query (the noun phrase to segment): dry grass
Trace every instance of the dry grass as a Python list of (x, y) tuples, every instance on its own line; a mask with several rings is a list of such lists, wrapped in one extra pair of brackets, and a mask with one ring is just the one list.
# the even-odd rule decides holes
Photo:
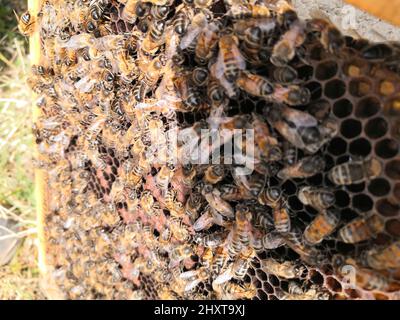
[(16, 254), (10, 264), (0, 268), (0, 299), (39, 299), (44, 298), (39, 289), (39, 275), (37, 265), (37, 255), (36, 234), (33, 163), (32, 158), (34, 145), (32, 133), (32, 104), (29, 90), (26, 84), (26, 74), (29, 67), (29, 58), (26, 53), (27, 40), (17, 35), (15, 21), (11, 20), (9, 14), (15, 7), (19, 12), (23, 9), (19, 6), (22, 1), (15, 1), (6, 5), (0, 1), (0, 20), (7, 23), (0, 23), (0, 217), (11, 218), (18, 222), (19, 231), (11, 236), (21, 238), (22, 242)]

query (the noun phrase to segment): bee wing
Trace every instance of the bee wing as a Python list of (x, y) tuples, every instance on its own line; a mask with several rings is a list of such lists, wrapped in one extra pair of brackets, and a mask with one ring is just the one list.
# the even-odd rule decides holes
[(187, 32), (186, 33), (182, 38), (180, 44), (180, 49), (185, 49), (190, 46), (200, 33), (206, 26), (207, 22), (206, 17), (203, 13), (200, 13), (194, 17), (192, 21), (192, 23), (188, 28)]
[(285, 244), (285, 240), (281, 235), (280, 233), (274, 230), (265, 235), (264, 243), (263, 244), (265, 249), (275, 249)]
[(222, 86), (221, 80), (219, 80), (223, 77), (224, 71), (223, 54), (221, 50), (219, 50), (216, 62), (210, 67), (211, 72), (214, 77), (220, 81), (220, 82)]
[(226, 270), (216, 278), (213, 282), (213, 286), (215, 285), (219, 285), (228, 281), (232, 278), (232, 276), (231, 267), (230, 267)]
[(237, 65), (240, 70), (245, 70), (246, 68), (246, 62), (238, 47), (235, 45), (232, 46), (232, 51), (234, 55), (235, 56), (237, 61)]
[(185, 286), (185, 290), (186, 292), (189, 291), (193, 290), (201, 281), (200, 279), (196, 279), (196, 280), (190, 282)]
[(91, 35), (86, 33), (81, 33), (83, 34), (74, 35), (66, 42), (65, 43), (61, 42), (59, 46), (64, 47), (75, 50), (90, 46), (91, 44), (92, 37)]
[(209, 212), (207, 212), (205, 213), (197, 219), (193, 225), (193, 229), (197, 232), (206, 229), (208, 229), (213, 223), (214, 218), (213, 217)]
[(313, 127), (318, 125), (317, 119), (313, 117), (313, 116), (306, 112), (301, 111), (288, 107), (282, 107), (281, 111), (283, 116), (287, 122), (291, 123), (296, 127)]
[(85, 93), (91, 92), (95, 84), (96, 80), (90, 78), (90, 77), (87, 76), (81, 79), (73, 85), (80, 91), (80, 92)]
[(186, 280), (196, 276), (197, 274), (197, 270), (189, 270), (191, 271), (187, 271), (180, 274), (179, 277), (182, 279), (186, 279)]

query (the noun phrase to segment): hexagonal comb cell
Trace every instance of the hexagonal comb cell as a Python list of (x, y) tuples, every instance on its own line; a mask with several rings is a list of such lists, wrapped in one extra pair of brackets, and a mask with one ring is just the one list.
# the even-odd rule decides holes
[[(399, 255), (397, 243), (400, 236), (400, 168), (399, 151), (400, 129), (400, 76), (396, 65), (400, 50), (398, 44), (375, 44), (346, 37), (330, 46), (317, 19), (304, 24), (281, 19), (282, 8), (270, 7), (269, 25), (263, 17), (252, 17), (240, 6), (231, 10), (221, 1), (212, 1), (209, 10), (199, 9), (189, 1), (177, 1), (158, 6), (146, 1), (130, 2), (111, 0), (107, 6), (92, 6), (88, 19), (97, 29), (92, 33), (82, 32), (80, 24), (70, 27), (67, 47), (89, 52), (88, 56), (75, 62), (52, 59), (52, 51), (44, 50), (45, 58), (52, 63), (54, 87), (64, 89), (56, 96), (47, 83), (34, 88), (51, 97), (52, 105), (43, 107), (45, 113), (38, 125), (40, 137), (61, 155), (50, 154), (45, 144), (39, 148), (51, 176), (52, 207), (45, 218), (49, 260), (55, 267), (54, 279), (68, 298), (111, 299), (123, 298), (154, 299), (395, 299), (393, 274), (379, 266), (395, 264)], [(202, 129), (225, 129), (216, 147), (210, 135), (202, 136)], [(58, 30), (69, 10), (70, 3), (64, 1), (56, 15)], [(52, 28), (39, 31), (43, 38), (62, 43), (59, 32), (49, 35)], [(186, 161), (199, 146), (206, 163)], [(299, 28), (305, 28), (294, 46), (286, 41)], [(351, 287), (346, 277), (352, 269), (359, 273)], [(249, 175), (237, 174), (248, 165), (245, 160), (251, 160)], [(89, 11), (90, 1), (80, 1), (82, 11)], [(377, 289), (364, 279), (377, 279)], [(224, 163), (210, 163), (215, 154)], [(176, 146), (172, 143), (175, 131), (179, 133)], [(233, 141), (236, 132), (241, 139)], [(44, 9), (43, 16), (51, 14)]]

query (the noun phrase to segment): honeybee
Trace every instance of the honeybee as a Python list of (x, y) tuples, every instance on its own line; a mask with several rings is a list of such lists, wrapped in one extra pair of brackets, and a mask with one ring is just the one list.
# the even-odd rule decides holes
[(348, 243), (357, 243), (368, 239), (374, 236), (379, 232), (383, 231), (384, 227), (384, 221), (377, 214), (373, 214), (366, 217), (360, 217), (353, 220), (344, 226), (339, 230), (339, 237), (341, 241)]
[(253, 195), (245, 188), (241, 186), (238, 186), (234, 184), (226, 184), (222, 186), (219, 189), (221, 193), (221, 197), (223, 200), (230, 201), (234, 201), (252, 199)]
[(194, 240), (195, 243), (202, 245), (207, 248), (214, 248), (219, 246), (225, 241), (226, 237), (226, 232), (214, 232), (214, 233), (203, 236), (199, 235), (201, 234), (196, 234), (193, 240)]
[(281, 202), (281, 204), (276, 206), (273, 210), (273, 218), (275, 229), (280, 233), (286, 233), (290, 231), (291, 227), (291, 221), (290, 217), (289, 212), (286, 206)]
[(198, 268), (199, 269), (184, 272), (180, 274), (180, 278), (186, 281), (187, 283), (185, 287), (185, 291), (190, 291), (194, 289), (199, 283), (207, 281), (209, 277), (209, 272), (206, 268), (202, 267)]
[(254, 129), (254, 137), (255, 141), (261, 152), (262, 157), (266, 161), (277, 161), (281, 160), (282, 156), (282, 152), (279, 146), (278, 147), (278, 142), (276, 138), (272, 136), (271, 132), (267, 125), (257, 114), (253, 113), (252, 116), (253, 122), (252, 120), (252, 125)]
[(260, 52), (264, 49), (265, 45), (265, 40), (273, 37), (273, 32), (276, 28), (276, 24), (274, 20), (268, 19), (252, 19), (250, 20), (240, 20), (234, 24), (234, 28), (238, 36), (242, 41), (241, 45), (241, 49), (243, 53), (247, 60), (253, 64), (257, 65), (261, 64)]
[(376, 270), (381, 270), (393, 268), (398, 268), (400, 265), (400, 241), (396, 241), (384, 248), (374, 248), (369, 250), (365, 253), (363, 258), (366, 264), (372, 268)]
[(190, 23), (194, 15), (194, 11), (190, 8), (181, 4), (176, 10), (176, 16), (174, 20), (174, 31), (181, 36), (185, 34)]
[(306, 39), (306, 35), (304, 31), (304, 27), (299, 21), (295, 21), (291, 26), (289, 30), (285, 32), (279, 41), (274, 45), (272, 53), (270, 59), (271, 63), (279, 67), (287, 65), (295, 56), (296, 52), (296, 48), (302, 45)]
[(304, 178), (313, 176), (323, 171), (325, 166), (325, 162), (323, 158), (319, 156), (310, 156), (304, 158), (300, 160), (296, 163), (294, 165), (288, 166), (279, 171), (278, 176), (281, 179), (286, 180), (292, 178)]
[(228, 236), (227, 243), (227, 250), (230, 257), (236, 257), (241, 251), (243, 247), (247, 247), (250, 242), (251, 220), (251, 214), (247, 207), (240, 204), (236, 206), (236, 212), (235, 223)]
[(261, 269), (268, 274), (271, 273), (279, 277), (286, 279), (300, 278), (306, 269), (303, 265), (292, 261), (285, 261), (281, 263), (276, 260), (271, 258), (261, 260)]
[(179, 241), (185, 243), (183, 242), (188, 242), (191, 238), (190, 230), (188, 226), (183, 223), (181, 219), (175, 217), (171, 217), (169, 220), (169, 227), (173, 236)]
[(225, 174), (225, 170), (224, 165), (220, 165), (216, 164), (216, 165), (209, 165), (204, 174), (204, 179), (206, 183), (212, 184), (216, 184), (222, 180), (224, 178)]
[(253, 248), (249, 247), (245, 247), (233, 263), (232, 262), (225, 271), (216, 278), (213, 282), (213, 286), (221, 284), (228, 281), (233, 278), (239, 280), (243, 280), (248, 270), (251, 259), (255, 256), (255, 252)]
[(141, 195), (140, 204), (142, 208), (145, 212), (147, 214), (151, 217), (152, 216), (158, 216), (159, 214), (160, 207), (158, 203), (156, 202), (151, 193), (149, 190), (144, 190)]
[(275, 68), (273, 74), (275, 80), (280, 83), (286, 84), (293, 83), (298, 79), (298, 75), (297, 70), (292, 67), (288, 65), (284, 66)]
[(340, 219), (339, 211), (335, 209), (328, 209), (319, 213), (314, 219), (306, 228), (304, 232), (303, 237), (306, 243), (310, 245), (315, 245), (319, 243), (332, 233), (336, 228)]
[(304, 105), (309, 103), (311, 96), (309, 89), (296, 85), (291, 85), (283, 86), (277, 83), (274, 84), (274, 89), (273, 93), (269, 96), (265, 97), (266, 99), (271, 101), (275, 101), (279, 103), (285, 103), (291, 106)]
[(188, 258), (195, 253), (191, 245), (187, 244), (183, 244), (175, 247), (170, 253), (170, 264), (169, 266), (170, 268), (184, 260)]
[(181, 39), (179, 46), (181, 50), (187, 49), (191, 51), (194, 49), (195, 41), (203, 29), (207, 26), (208, 22), (207, 23), (207, 18), (206, 13), (202, 11), (193, 16), (193, 17), (190, 24), (188, 26), (186, 32)]
[(240, 0), (235, 0), (237, 1), (233, 1), (227, 13), (227, 15), (237, 20), (242, 19), (254, 18), (258, 19), (267, 18), (271, 16), (271, 12), (268, 7), (262, 4), (250, 4)]
[(177, 191), (172, 189), (169, 189), (166, 193), (165, 198), (165, 202), (166, 206), (170, 211), (171, 215), (177, 217), (183, 217), (185, 214), (185, 209), (184, 204), (177, 200)]
[(395, 52), (394, 47), (391, 46), (385, 43), (372, 43), (374, 44), (369, 44), (364, 48), (361, 50), (361, 54), (363, 58), (374, 61), (379, 62), (377, 61), (382, 62), (393, 57)]
[(382, 165), (378, 159), (372, 157), (372, 158), (365, 160), (355, 161), (351, 161), (341, 164), (337, 165), (331, 169), (328, 175), (329, 179), (333, 182), (338, 185), (347, 185), (356, 184), (379, 176), (382, 170)]
[(223, 88), (221, 87), (216, 79), (212, 78), (208, 81), (207, 91), (207, 95), (213, 107), (216, 107), (221, 106), (225, 99), (225, 96)]
[(227, 34), (222, 36), (219, 40), (219, 51), (217, 60), (216, 65), (216, 70), (215, 75), (218, 80), (223, 76), (229, 82), (234, 82), (238, 78), (240, 71), (246, 69), (246, 64), (244, 59), (238, 47), (239, 43), (238, 39), (235, 35), (231, 34)]
[(231, 205), (220, 197), (220, 193), (209, 184), (207, 184), (203, 187), (202, 192), (202, 194), (211, 207), (222, 215), (226, 217), (233, 217), (234, 215), (234, 211)]
[(322, 140), (322, 135), (318, 127), (318, 122), (314, 117), (307, 113), (284, 106), (280, 106), (279, 108), (273, 106), (267, 113), (267, 119), (272, 125), (285, 139), (298, 148), (305, 150), (311, 153), (315, 153), (320, 146), (317, 144)]
[(266, 205), (272, 208), (276, 208), (281, 202), (282, 196), (282, 192), (281, 192), (279, 187), (267, 187), (262, 190), (258, 196), (258, 200), (262, 205)]
[(18, 16), (14, 10), (14, 13), (17, 19), (18, 23), (18, 28), (22, 35), (27, 36), (31, 36), (35, 31), (37, 23), (37, 19), (33, 16), (31, 14), (29, 11), (24, 12), (21, 16), (21, 17)]
[(195, 221), (193, 225), (193, 229), (197, 232), (201, 231), (202, 230), (206, 230), (210, 228), (214, 223), (214, 219), (213, 215), (211, 211), (212, 209), (208, 206), (204, 211), (202, 215)]
[(320, 265), (326, 261), (326, 255), (322, 252), (316, 250), (312, 247), (304, 243), (303, 238), (303, 233), (298, 227), (294, 226), (291, 231), (285, 234), (284, 236), (287, 247), (288, 246), (294, 251), (299, 254), (302, 259), (306, 262), (312, 264)]
[(163, 5), (155, 5), (151, 7), (150, 12), (151, 15), (154, 19), (159, 20), (164, 20), (167, 16), (170, 10), (169, 6)]
[(197, 172), (195, 166), (191, 165), (193, 164), (187, 163), (189, 164), (184, 165), (181, 167), (182, 173), (181, 181), (183, 182), (184, 186), (188, 188), (192, 188), (195, 181), (196, 176)]
[(157, 20), (153, 21), (149, 30), (146, 36), (143, 40), (140, 47), (142, 51), (146, 54), (154, 54), (162, 44), (164, 40), (164, 38), (165, 22), (161, 20)]
[(357, 266), (354, 260), (350, 258), (346, 258), (339, 254), (333, 256), (332, 260), (332, 264), (334, 267), (336, 272), (340, 275), (347, 278), (349, 277), (349, 267), (353, 267), (356, 271), (354, 275), (354, 279), (355, 283), (350, 283), (366, 290), (374, 290), (390, 292), (392, 291), (399, 290), (399, 283), (396, 281), (390, 281), (389, 278), (379, 272)]
[(229, 281), (219, 285), (214, 285), (213, 288), (216, 293), (218, 298), (221, 299), (233, 300), (242, 299), (251, 299), (256, 295), (257, 291), (256, 287), (251, 283), (240, 284), (234, 283)]
[(283, 294), (280, 298), (283, 300), (329, 300), (330, 296), (328, 292), (323, 292), (319, 290), (318, 290), (316, 286), (312, 286), (309, 290), (305, 290), (299, 286), (296, 282), (292, 281), (290, 281), (288, 287), (288, 294)]
[(279, 0), (276, 5), (276, 10), (278, 14), (277, 19), (279, 23), (283, 28), (288, 29), (294, 22), (298, 20), (298, 17), (292, 5), (289, 4), (288, 1), (284, 0)]
[(109, 0), (91, 0), (90, 3), (89, 8), (89, 12), (92, 18), (96, 21), (100, 19), (102, 17), (107, 5), (109, 4)]
[(265, 78), (251, 73), (246, 71), (242, 71), (236, 81), (236, 85), (242, 89), (250, 94), (255, 96), (262, 97), (268, 96), (273, 93), (274, 89), (273, 85)]
[(162, 192), (164, 194), (165, 194), (168, 188), (168, 186), (173, 175), (175, 170), (175, 166), (171, 164), (166, 165), (162, 166), (160, 170), (155, 177), (156, 185)]
[(298, 196), (299, 200), (305, 205), (309, 205), (318, 210), (322, 210), (327, 208), (331, 206), (335, 203), (335, 198), (334, 193), (327, 189), (314, 187), (305, 186), (299, 189)]
[(174, 78), (173, 83), (177, 93), (184, 103), (182, 107), (182, 111), (194, 111), (201, 106), (201, 96), (199, 92), (192, 84), (190, 80), (190, 74), (184, 75), (178, 75)]
[(320, 41), (324, 48), (333, 54), (337, 54), (345, 45), (345, 41), (343, 36), (339, 30), (331, 23), (325, 20), (321, 19), (312, 19), (307, 23), (307, 27), (311, 30), (320, 32)]
[(221, 273), (220, 272), (226, 267), (227, 262), (228, 264), (229, 256), (227, 250), (225, 246), (220, 246), (215, 249), (215, 251), (214, 256), (212, 261), (211, 268), (212, 273), (216, 275)]
[(261, 240), (262, 248), (265, 249), (269, 250), (278, 248), (284, 245), (285, 245), (285, 240), (281, 234), (281, 233), (275, 230), (268, 232), (264, 235), (262, 236)]
[(219, 39), (218, 38), (221, 27), (221, 23), (218, 21), (212, 21), (207, 27), (202, 30), (198, 37), (195, 50), (195, 61), (202, 65), (206, 64), (212, 56), (213, 54)]
[(198, 67), (196, 67), (192, 72), (192, 76), (191, 78), (193, 82), (195, 85), (200, 87), (205, 86), (206, 83), (208, 79), (208, 73), (207, 69)]
[(135, 95), (136, 101), (141, 101), (144, 99), (144, 95), (150, 90), (152, 89), (159, 79), (163, 71), (167, 61), (164, 60), (164, 56), (160, 55), (152, 60), (149, 64), (144, 71), (143, 77), (136, 88), (138, 88), (138, 92), (140, 92), (140, 96)]

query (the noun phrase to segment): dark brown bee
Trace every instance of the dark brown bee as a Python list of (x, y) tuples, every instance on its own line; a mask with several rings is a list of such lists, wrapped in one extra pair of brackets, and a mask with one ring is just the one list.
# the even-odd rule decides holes
[(367, 160), (356, 161), (352, 161), (338, 165), (332, 168), (329, 173), (329, 179), (338, 185), (347, 185), (356, 184), (379, 176), (382, 170), (382, 164), (376, 158), (371, 158)]
[(320, 41), (324, 48), (330, 52), (335, 54), (344, 47), (345, 43), (344, 37), (341, 33), (334, 25), (327, 21), (322, 19), (312, 19), (307, 23), (307, 27), (311, 30), (320, 32)]
[(208, 73), (207, 69), (198, 67), (197, 67), (193, 70), (192, 74), (192, 78), (193, 82), (196, 86), (205, 86), (207, 82), (209, 74)]
[(280, 83), (286, 84), (295, 82), (298, 78), (298, 74), (296, 70), (292, 67), (287, 65), (282, 67), (277, 67), (274, 71), (273, 75), (275, 80)]
[(278, 67), (287, 65), (294, 58), (296, 54), (296, 49), (302, 45), (306, 39), (306, 34), (303, 25), (300, 24), (300, 21), (292, 24), (289, 30), (285, 32), (280, 40), (274, 45), (272, 53), (270, 59), (271, 63)]
[(224, 101), (225, 95), (223, 89), (220, 85), (216, 80), (212, 78), (208, 82), (207, 91), (207, 95), (210, 100), (212, 105), (217, 107), (218, 106)]
[(165, 22), (161, 20), (155, 20), (151, 25), (149, 30), (142, 42), (141, 48), (145, 53), (152, 54), (156, 52), (161, 44), (164, 33), (165, 26)]
[(389, 44), (381, 43), (377, 43), (375, 44), (371, 44), (364, 48), (361, 52), (363, 58), (370, 60), (375, 60), (379, 61), (380, 60), (384, 60), (392, 56), (393, 52), (393, 48), (388, 45)]
[(384, 228), (384, 221), (378, 214), (373, 214), (368, 217), (360, 217), (353, 220), (347, 224), (339, 230), (339, 236), (342, 241), (348, 243), (356, 243), (367, 240), (383, 230)]
[(266, 187), (260, 193), (258, 197), (258, 200), (261, 204), (266, 205), (272, 208), (276, 208), (279, 204), (281, 200), (282, 196), (282, 193), (279, 187)]
[(322, 188), (312, 187), (306, 186), (299, 189), (298, 196), (299, 200), (305, 205), (309, 205), (313, 207), (318, 210), (325, 209), (333, 205), (335, 201), (335, 197), (334, 193), (329, 190)]
[(89, 7), (89, 11), (92, 18), (96, 21), (102, 18), (105, 9), (109, 2), (109, 0), (91, 0)]
[(333, 232), (336, 228), (340, 218), (338, 211), (333, 209), (328, 209), (318, 214), (315, 218), (306, 228), (304, 232), (303, 237), (306, 243), (312, 245), (318, 244)]
[(194, 11), (192, 9), (185, 6), (182, 6), (177, 9), (177, 13), (173, 23), (174, 28), (175, 32), (181, 36), (185, 34), (190, 23), (190, 22), (194, 15)]
[(291, 5), (286, 1), (279, 1), (277, 5), (278, 5), (277, 11), (278, 13), (277, 19), (280, 25), (285, 29), (289, 29), (292, 24), (296, 22), (299, 18), (292, 5)]

